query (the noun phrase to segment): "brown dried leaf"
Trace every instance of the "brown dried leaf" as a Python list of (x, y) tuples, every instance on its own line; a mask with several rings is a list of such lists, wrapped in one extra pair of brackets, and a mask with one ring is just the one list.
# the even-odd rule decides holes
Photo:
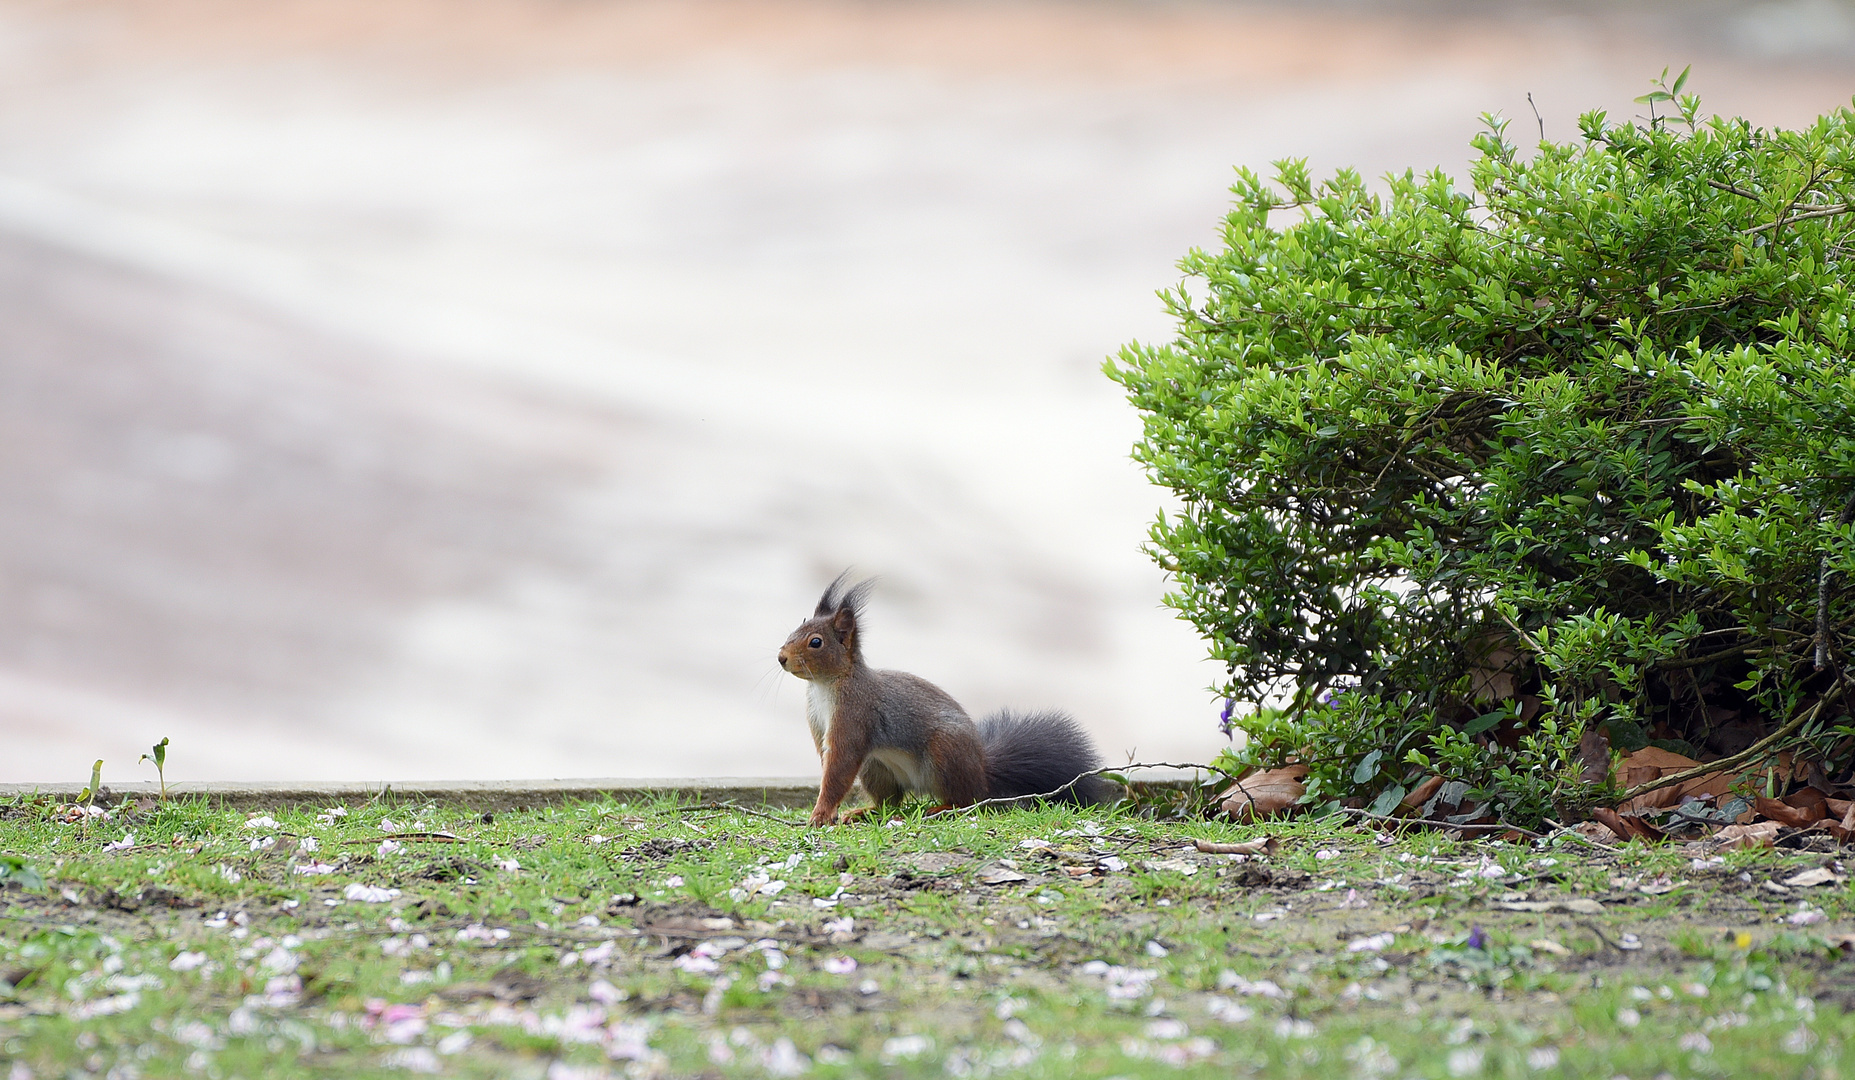
[(1638, 817), (1622, 814), (1608, 808), (1597, 808), (1592, 811), (1592, 816), (1618, 837), (1625, 840), (1641, 839), (1648, 841), (1658, 841), (1665, 838), (1663, 833)]
[(1471, 695), (1476, 702), (1504, 701), (1514, 697), (1517, 688), (1518, 674), (1523, 664), (1523, 656), (1502, 638), (1481, 641), (1481, 655), (1474, 657), (1474, 663), (1469, 672)]
[[(1626, 789), (1702, 764), (1691, 758), (1650, 745), (1633, 752), (1619, 761), (1616, 768), (1616, 780)], [(1742, 775), (1731, 771), (1704, 775), (1626, 801), (1617, 808), (1626, 813), (1642, 810), (1676, 805), (1686, 797), (1708, 795), (1716, 797), (1724, 796)]]
[(1198, 852), (1213, 854), (1232, 854), (1273, 856), (1279, 848), (1280, 840), (1272, 835), (1240, 843), (1219, 843), (1200, 839), (1193, 841)]
[(1812, 787), (1805, 787), (1782, 797), (1781, 801), (1796, 808), (1808, 811), (1813, 809), (1822, 817), (1831, 816), (1827, 808), (1827, 796), (1819, 790)]
[(1840, 883), (1846, 879), (1828, 869), (1819, 867), (1801, 871), (1783, 879), (1780, 884), (1793, 888), (1798, 888)]
[(1754, 808), (1758, 814), (1788, 826), (1801, 828), (1823, 819), (1823, 805), (1819, 803), (1806, 808), (1794, 807), (1784, 801), (1763, 796), (1756, 796), (1754, 802)]
[(1617, 843), (1623, 841), (1621, 837), (1600, 822), (1593, 820), (1581, 822), (1574, 826), (1574, 831), (1590, 840), (1603, 844)]
[(1296, 764), (1277, 769), (1254, 773), (1236, 782), (1224, 794), (1222, 809), (1237, 822), (1248, 822), (1264, 816), (1281, 812), (1294, 806), (1306, 790), (1302, 779), (1308, 772), (1307, 766)]
[(1778, 821), (1767, 820), (1746, 824), (1727, 825), (1709, 839), (1717, 848), (1747, 848), (1772, 846), (1782, 826)]
[(1396, 811), (1400, 816), (1419, 812), (1445, 783), (1444, 777), (1437, 775), (1426, 779), (1410, 792), (1400, 802)]

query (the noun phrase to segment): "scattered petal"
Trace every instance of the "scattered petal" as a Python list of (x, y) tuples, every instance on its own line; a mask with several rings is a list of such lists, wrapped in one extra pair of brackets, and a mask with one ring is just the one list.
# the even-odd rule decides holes
[(1813, 925), (1827, 921), (1827, 916), (1822, 910), (1813, 908), (1800, 902), (1799, 909), (1785, 919), (1789, 924), (1798, 926)]
[(884, 1042), (881, 1052), (881, 1059), (884, 1064), (893, 1064), (898, 1061), (915, 1059), (928, 1052), (932, 1047), (932, 1042), (927, 1036), (915, 1034), (889, 1038)]
[(440, 1039), (436, 1045), (436, 1050), (439, 1055), (450, 1056), (460, 1053), (469, 1048), (473, 1041), (473, 1034), (467, 1030), (458, 1030)]
[(588, 988), (588, 996), (593, 1000), (603, 1005), (610, 1006), (628, 999), (629, 995), (627, 991), (616, 987), (604, 979), (592, 981)]
[(1360, 937), (1353, 940), (1345, 947), (1347, 952), (1379, 952), (1392, 945), (1395, 940), (1395, 935), (1390, 932), (1382, 932), (1374, 935)]

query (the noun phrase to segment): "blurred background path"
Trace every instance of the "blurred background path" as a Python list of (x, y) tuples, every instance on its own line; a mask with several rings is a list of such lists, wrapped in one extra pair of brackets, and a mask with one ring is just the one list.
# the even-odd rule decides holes
[(1708, 108), (1772, 125), (1801, 125), (1855, 92), (1855, 15), (1835, 0), (1745, 4), (1287, 4), (893, 0), (0, 0), (0, 745), (0, 781), (84, 780), (94, 757), (119, 781), (154, 740), (172, 737), (170, 779), (483, 778), (816, 773), (798, 682), (777, 672), (772, 652), (842, 567), (882, 575), (867, 642), (871, 661), (933, 678), (976, 712), (1005, 704), (1067, 706), (1098, 734), (1108, 755), (1204, 761), (1219, 744), (1200, 643), (1159, 605), (1165, 582), (1138, 549), (1162, 498), (1126, 459), (1140, 424), (1097, 368), (1123, 342), (1169, 335), (1155, 295), (1188, 247), (1215, 245), (1231, 167), (1307, 155), (1319, 170), (1463, 169), (1479, 112), (1504, 114), (1523, 144), (1536, 131), (1529, 91), (1550, 138), (1568, 139), (1585, 108), (1627, 115), (1652, 74), (1689, 63)]

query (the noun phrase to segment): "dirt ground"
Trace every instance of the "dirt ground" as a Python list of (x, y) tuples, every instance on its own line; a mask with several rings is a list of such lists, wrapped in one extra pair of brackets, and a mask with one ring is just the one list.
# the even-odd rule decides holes
[[(1850, 889), (1841, 851), (1798, 846), (1734, 851), (1676, 844), (1597, 847), (1562, 835), (1535, 845), (1373, 833), (1330, 818), (1249, 827), (1043, 810), (806, 830), (771, 810), (595, 804), (485, 816), (425, 805), (239, 814), (192, 802), (95, 819), (21, 806), (0, 819), (0, 846), (45, 869), (47, 887), (0, 887), (0, 1043), (37, 1077), (120, 1067), (248, 1075), (389, 1075), (407, 1070), (460, 1076), (851, 1075), (1331, 1075), (1336, 1061), (1369, 1061), (1376, 1076), (1803, 1075), (1848, 1067), (1855, 1035)], [(1258, 843), (1258, 855), (1201, 851), (1200, 843)]]

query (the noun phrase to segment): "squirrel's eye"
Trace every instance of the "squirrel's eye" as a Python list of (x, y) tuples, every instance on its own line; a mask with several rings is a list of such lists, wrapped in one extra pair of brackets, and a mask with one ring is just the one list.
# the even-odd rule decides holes
[(822, 638), (818, 636), (813, 636), (809, 642), (809, 646), (814, 649), (822, 647)]

